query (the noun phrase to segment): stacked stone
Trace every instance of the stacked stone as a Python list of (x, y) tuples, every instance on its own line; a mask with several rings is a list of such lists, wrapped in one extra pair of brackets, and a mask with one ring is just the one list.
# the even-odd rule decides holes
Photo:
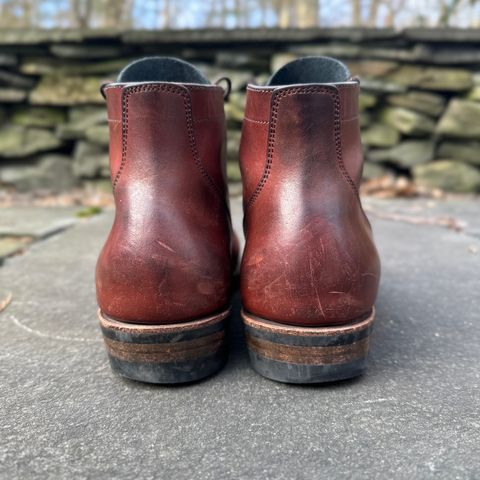
[(352, 74), (360, 78), (362, 86), (360, 101), (362, 136), (366, 159), (364, 178), (373, 178), (388, 174), (412, 176), (419, 185), (456, 192), (478, 192), (480, 188), (480, 53), (474, 46), (480, 39), (479, 31), (457, 30), (412, 30), (399, 34), (401, 42), (397, 36), (394, 49), (391, 39), (385, 40), (386, 31), (364, 33), (369, 39), (362, 45), (338, 41), (329, 45), (307, 45), (291, 47), (288, 54), (283, 53), (273, 57), (273, 67), (277, 68), (288, 60), (305, 55), (330, 55), (342, 59), (348, 64)]
[(86, 182), (108, 179), (108, 130), (104, 101), (99, 92), (99, 85), (115, 78), (116, 73), (132, 59), (148, 55), (178, 56), (194, 63), (212, 80), (227, 75), (232, 79), (232, 93), (226, 107), (228, 123), (228, 175), (231, 181), (239, 181), (238, 150), (245, 99), (245, 86), (250, 82), (264, 83), (271, 72), (290, 60), (306, 55), (328, 55), (342, 59), (348, 64), (353, 75), (360, 77), (363, 88), (360, 101), (362, 134), (366, 158), (365, 177), (370, 178), (386, 174), (411, 176), (421, 185), (458, 192), (480, 191), (480, 32), (476, 30), (434, 30), (412, 29), (406, 31), (346, 29), (287, 30), (229, 31), (214, 30), (165, 32), (71, 31), (0, 31), (0, 183), (22, 189), (44, 188), (63, 189)]

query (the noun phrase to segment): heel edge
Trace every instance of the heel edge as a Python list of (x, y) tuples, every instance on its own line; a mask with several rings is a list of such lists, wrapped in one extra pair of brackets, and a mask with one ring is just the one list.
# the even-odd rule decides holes
[(106, 349), (112, 370), (123, 377), (147, 383), (166, 384), (184, 383), (196, 381), (211, 375), (221, 369), (227, 359), (226, 338), (226, 323), (230, 313), (229, 309), (221, 313), (190, 322), (164, 325), (151, 325), (127, 323), (112, 319), (99, 310), (98, 315)]
[(286, 383), (323, 383), (343, 380), (361, 375), (365, 369), (369, 349), (370, 337), (375, 316), (375, 311), (373, 307), (371, 313), (368, 317), (344, 326), (332, 327), (298, 327), (281, 324), (257, 317), (242, 310), (242, 315), (246, 328), (246, 337), (251, 363), (254, 369), (262, 375), (273, 380)]

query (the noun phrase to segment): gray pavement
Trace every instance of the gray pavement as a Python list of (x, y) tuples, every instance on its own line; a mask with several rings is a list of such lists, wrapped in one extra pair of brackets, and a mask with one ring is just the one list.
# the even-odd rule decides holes
[[(149, 386), (117, 378), (109, 369), (97, 324), (93, 277), (94, 264), (113, 217), (110, 213), (73, 223), (61, 232), (30, 245), (22, 255), (7, 259), (0, 269), (0, 301), (11, 291), (13, 301), (0, 315), (0, 479), (98, 478), (235, 479), (351, 478), (356, 479), (480, 479), (480, 235), (479, 201), (470, 200), (462, 202), (382, 201), (368, 200), (384, 270), (377, 307), (378, 314), (367, 375), (355, 380), (311, 388), (274, 383), (255, 374), (249, 366), (239, 316), (239, 299), (236, 295), (230, 360), (225, 369), (209, 380), (184, 387)], [(433, 219), (453, 216), (463, 224), (462, 232), (422, 222), (425, 218)], [(235, 223), (241, 224), (239, 198), (233, 200)], [(408, 216), (424, 219), (419, 223), (408, 223)]]
[(16, 254), (22, 252), (34, 242), (42, 240), (50, 236), (61, 232), (72, 226), (76, 220), (75, 213), (80, 208), (46, 208), (24, 207), (18, 207), (16, 208), (0, 209), (0, 265), (3, 263), (4, 259)]

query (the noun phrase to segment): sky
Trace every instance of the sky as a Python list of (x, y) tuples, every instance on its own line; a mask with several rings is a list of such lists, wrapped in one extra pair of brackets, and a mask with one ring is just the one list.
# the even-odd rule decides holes
[[(411, 26), (421, 21), (425, 24), (431, 26), (435, 25), (440, 14), (439, 0), (405, 0), (405, 5), (396, 16), (396, 26), (400, 28)], [(205, 25), (210, 2), (199, 0), (179, 0), (182, 7), (176, 13), (176, 27), (181, 28), (197, 28)], [(347, 0), (321, 0), (322, 7), (321, 18), (323, 26), (349, 26), (351, 17), (351, 2)], [(480, 0), (475, 5), (469, 6), (470, 0), (464, 0), (462, 5), (454, 19), (456, 26), (466, 27), (471, 26), (472, 22), (477, 21), (477, 27), (480, 23)], [(142, 5), (152, 4), (152, 0), (138, 1), (136, 18), (139, 26), (146, 28), (155, 28), (155, 16), (141, 14)], [(250, 3), (248, 23), (250, 27), (260, 27), (262, 22), (262, 16), (255, 0), (243, 0)], [(267, 26), (276, 26), (277, 19), (273, 11), (266, 15)], [(235, 15), (229, 14), (226, 20), (226, 28), (233, 28), (237, 26)], [(379, 19), (382, 24), (388, 13), (386, 7), (381, 7), (379, 11)], [(364, 10), (368, 10), (369, 0), (364, 0)], [(230, 4), (233, 11), (234, 0), (227, 0)], [(399, 0), (391, 0), (396, 4)]]
[[(174, 10), (171, 12), (172, 28), (201, 28), (206, 26), (212, 1), (202, 0), (169, 0)], [(435, 24), (439, 15), (439, 0), (405, 0), (405, 6), (396, 16), (396, 27), (401, 28), (422, 23), (431, 26)], [(70, 7), (70, 0), (37, 0), (33, 3), (38, 5), (38, 14), (36, 15), (38, 26), (46, 28), (59, 27), (69, 27), (68, 11)], [(162, 0), (133, 0), (133, 7), (132, 11), (135, 28), (153, 29), (162, 27)], [(322, 9), (321, 14), (321, 21), (323, 26), (349, 26), (351, 15), (351, 2), (347, 0), (321, 0)], [(454, 19), (455, 26), (467, 27), (473, 24), (480, 27), (480, 1), (475, 2), (474, 6), (469, 6), (471, 0), (463, 0), (463, 5)], [(273, 11), (268, 12), (264, 19), (258, 7), (258, 0), (241, 0), (248, 5), (247, 27), (260, 27), (265, 19), (266, 26), (273, 27), (277, 25), (277, 18)], [(225, 28), (237, 28), (237, 19), (233, 13), (228, 13), (225, 20)], [(383, 25), (388, 11), (384, 6), (379, 12), (379, 26)], [(17, 0), (14, 4), (18, 15), (22, 14), (21, 7), (22, 3)], [(233, 11), (235, 0), (225, 0), (228, 7)], [(101, 18), (96, 17), (93, 21), (93, 27), (100, 26)], [(0, 7), (7, 3), (11, 4), (13, 0), (0, 0)], [(369, 0), (364, 0), (364, 8), (368, 9)], [(221, 18), (217, 17), (217, 27)], [(394, 3), (400, 0), (389, 0)]]
[[(400, 28), (417, 25), (422, 21), (425, 25), (434, 26), (438, 19), (440, 13), (439, 0), (405, 0), (405, 5), (396, 16), (396, 26)], [(210, 2), (199, 0), (180, 0), (175, 2), (182, 6), (175, 13), (175, 28), (197, 28), (205, 26), (209, 11)], [(321, 0), (322, 7), (321, 18), (323, 26), (349, 26), (351, 17), (351, 3), (347, 0), (331, 0), (327, 2)], [(159, 3), (155, 0), (140, 0), (135, 3), (134, 15), (139, 28), (158, 28), (158, 17), (147, 12), (155, 12), (155, 6)], [(468, 27), (475, 21), (480, 25), (480, 1), (471, 7), (468, 0), (464, 0), (464, 5), (459, 9), (455, 19), (455, 26)], [(242, 0), (250, 5), (247, 26), (258, 27), (262, 25), (262, 16), (256, 0)], [(276, 14), (272, 11), (267, 14), (266, 19), (267, 26), (273, 27), (277, 25)], [(226, 20), (226, 28), (234, 28), (238, 25), (234, 14), (228, 14)], [(379, 11), (379, 19), (382, 24), (387, 14), (387, 8), (381, 7)], [(235, 0), (227, 0), (227, 5), (233, 10)], [(369, 0), (364, 0), (364, 9), (368, 10)], [(391, 0), (395, 3), (399, 0)]]

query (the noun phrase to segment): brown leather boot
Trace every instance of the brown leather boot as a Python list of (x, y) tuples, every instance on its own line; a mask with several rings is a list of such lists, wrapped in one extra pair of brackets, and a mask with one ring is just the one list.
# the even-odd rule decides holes
[(312, 383), (340, 380), (358, 375), (364, 370), (374, 315), (374, 304), (378, 287), (380, 266), (369, 223), (362, 208), (358, 193), (363, 161), (358, 118), (359, 85), (341, 62), (328, 58), (308, 57), (289, 63), (273, 75), (265, 87), (249, 85), (240, 152), (243, 179), (246, 244), (241, 271), (241, 291), (248, 346), (253, 367), (266, 377), (283, 382)]
[(232, 234), (225, 171), (225, 125), (222, 88), (212, 84), (194, 67), (182, 61), (165, 58), (148, 58), (132, 63), (121, 72), (117, 82), (102, 87), (107, 101), (110, 130), (110, 164), (116, 208), (115, 222), (97, 263), (96, 280), (100, 322), (112, 369), (121, 375), (141, 381), (156, 383), (173, 383), (193, 381), (214, 373), (222, 366), (226, 358), (225, 323), (230, 311), (230, 289), (232, 269)]

